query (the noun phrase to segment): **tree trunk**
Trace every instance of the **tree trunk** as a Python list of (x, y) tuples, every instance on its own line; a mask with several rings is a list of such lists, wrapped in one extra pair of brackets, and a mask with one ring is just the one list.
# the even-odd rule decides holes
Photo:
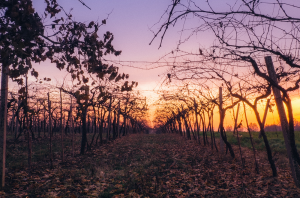
[[(262, 123), (264, 128), (265, 124), (265, 123), (268, 111), (270, 100), (271, 99), (268, 99), (266, 105), (265, 109)], [(259, 138), (261, 138), (261, 133), (259, 133)]]
[[(258, 175), (259, 173), (259, 168), (258, 163), (256, 157), (256, 153), (254, 145), (252, 136), (249, 126), (247, 117), (245, 104), (243, 101), (243, 103), (245, 118), (246, 123), (250, 139), (252, 147), (254, 157), (255, 163), (255, 169), (257, 173)], [(242, 93), (241, 94), (242, 96)]]
[[(271, 149), (266, 135), (264, 129), (261, 122), (260, 124), (259, 122), (260, 128), (260, 132), (263, 138), (265, 145), (267, 153), (268, 159), (269, 162), (272, 170), (273, 176), (275, 177), (277, 176), (277, 172), (276, 168), (272, 155)], [(258, 117), (258, 112), (255, 112), (257, 115)]]
[(85, 148), (87, 141), (87, 135), (86, 122), (86, 118), (87, 110), (83, 110), (82, 121), (82, 137), (81, 146), (81, 150), (80, 154), (83, 155), (85, 152)]
[[(27, 135), (28, 149), (28, 164), (29, 174), (31, 171), (31, 166), (32, 150), (32, 143), (31, 139), (30, 130), (33, 128), (29, 126), (28, 113), (28, 107), (29, 109), (28, 102), (28, 78), (26, 73), (26, 86), (25, 84), (26, 88), (25, 109), (26, 128)], [(31, 122), (30, 126), (32, 123), (32, 119), (33, 119), (32, 117), (34, 116), (31, 116)]]
[(178, 121), (180, 135), (183, 136), (182, 126), (180, 114), (177, 118), (177, 123)]
[(202, 127), (203, 141), (204, 146), (206, 146), (206, 142), (205, 133), (206, 128), (205, 130), (205, 119), (204, 121), (203, 116), (200, 116), (201, 121), (202, 123)]
[(80, 120), (79, 133), (82, 134), (82, 120)]
[[(17, 134), (19, 130), (18, 117), (19, 116), (16, 116), (15, 127), (15, 136), (14, 134), (15, 138), (14, 140), (16, 143), (17, 139)], [(18, 101), (18, 106), (20, 103), (19, 102), (21, 101)]]
[(102, 138), (103, 131), (104, 125), (103, 127), (104, 121), (102, 117), (101, 120), (99, 128), (100, 142), (101, 146), (103, 143), (103, 136)]
[(125, 114), (123, 123), (124, 125), (123, 136), (125, 136), (126, 132), (127, 125), (126, 127), (127, 121), (127, 117)]
[(86, 86), (85, 91), (86, 97), (85, 104), (82, 110), (82, 120), (81, 118), (82, 124), (82, 135), (81, 146), (81, 150), (80, 154), (83, 155), (85, 152), (85, 147), (87, 143), (87, 132), (86, 119), (88, 107), (89, 90), (89, 88), (90, 87)]
[(239, 134), (237, 126), (238, 117), (239, 113), (240, 103), (238, 105), (236, 114), (235, 119), (235, 130), (237, 134), (238, 145), (239, 147), (240, 154), (241, 160), (243, 167), (245, 166), (244, 161), (245, 163), (245, 159), (243, 157), (241, 147)]
[(187, 121), (185, 117), (183, 117), (183, 118), (185, 125), (187, 136), (188, 139), (191, 140), (190, 130), (189, 129)]
[(227, 149), (228, 148), (232, 158), (235, 158), (235, 155), (230, 143), (227, 140), (227, 139), (224, 128), (223, 123), (224, 125), (225, 112), (226, 111), (222, 110), (220, 123), (220, 131), (221, 137), (223, 141), (226, 145)]
[(220, 134), (220, 153), (222, 154), (224, 153), (224, 149), (225, 145), (223, 139), (223, 134), (222, 136), (223, 128), (222, 114), (223, 108), (222, 102), (223, 104), (222, 95), (222, 87), (219, 87), (219, 103), (220, 119), (220, 124), (219, 128)]
[(113, 128), (113, 137), (114, 135), (113, 139), (116, 139), (117, 135), (117, 125), (116, 127), (117, 123), (117, 115), (116, 111), (114, 111), (114, 115)]
[[(96, 116), (93, 121), (93, 118), (91, 118), (92, 122), (91, 120), (92, 128), (91, 132), (93, 133), (93, 134), (91, 142), (88, 146), (88, 150), (91, 150), (92, 145), (94, 141), (95, 136), (97, 131), (96, 129)], [(95, 127), (93, 127), (94, 125)]]
[[(15, 129), (14, 131), (15, 125), (15, 110), (13, 106), (12, 114), (11, 127), (11, 133), (13, 136)], [(16, 134), (15, 137), (16, 139)]]

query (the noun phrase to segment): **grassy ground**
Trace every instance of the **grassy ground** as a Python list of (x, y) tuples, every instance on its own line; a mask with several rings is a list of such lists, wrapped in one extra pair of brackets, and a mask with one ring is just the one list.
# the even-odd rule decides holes
[[(277, 152), (281, 154), (285, 154), (286, 153), (285, 144), (282, 132), (266, 132), (267, 137), (269, 141), (272, 151)], [(257, 132), (251, 132), (253, 139), (255, 148), (258, 150), (265, 150), (265, 147), (264, 143), (263, 138), (259, 138), (259, 133)], [(252, 148), (250, 137), (248, 132), (239, 132), (240, 139), (240, 143), (242, 147)], [(236, 134), (234, 136), (233, 132), (226, 132), (227, 138), (229, 142), (235, 145), (238, 145), (238, 140)], [(300, 153), (300, 132), (298, 131), (296, 132), (295, 133), (295, 142), (297, 147)], [(220, 133), (215, 133), (215, 137), (218, 138), (220, 137)], [(208, 133), (209, 140), (210, 142), (210, 133)], [(200, 133), (201, 135), (202, 137), (202, 133)]]
[[(152, 135), (141, 134), (127, 136), (93, 150), (84, 155), (73, 158), (68, 158), (66, 163), (56, 165), (52, 170), (45, 166), (37, 166), (30, 174), (25, 170), (9, 171), (8, 175), (10, 187), (0, 193), (2, 197), (100, 197), (198, 197), (296, 197), (300, 194), (300, 190), (296, 188), (289, 174), (288, 166), (279, 170), (279, 176), (275, 178), (271, 177), (270, 168), (263, 154), (258, 153), (258, 158), (260, 169), (260, 175), (255, 173), (252, 155), (250, 149), (243, 148), (243, 154), (246, 160), (246, 167), (242, 166), (239, 159), (232, 160), (229, 155), (221, 155), (214, 150), (212, 151), (209, 146), (201, 146), (194, 141), (189, 141), (184, 138), (174, 134), (166, 134)], [(238, 152), (237, 147), (234, 146), (235, 152)]]

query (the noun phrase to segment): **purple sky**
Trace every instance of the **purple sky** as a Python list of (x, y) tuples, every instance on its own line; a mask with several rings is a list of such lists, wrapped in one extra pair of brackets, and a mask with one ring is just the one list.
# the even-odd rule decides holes
[[(144, 68), (150, 64), (141, 62), (146, 61), (151, 62), (156, 61), (176, 48), (179, 40), (184, 40), (187, 36), (191, 32), (189, 28), (194, 27), (199, 23), (198, 19), (188, 15), (186, 22), (184, 18), (174, 27), (170, 27), (164, 39), (162, 47), (158, 50), (161, 34), (150, 46), (149, 44), (153, 37), (153, 31), (156, 32), (160, 26), (165, 21), (165, 17), (160, 21), (161, 17), (172, 0), (128, 0), (124, 1), (116, 0), (83, 0), (92, 10), (85, 7), (77, 0), (57, 0), (67, 13), (73, 8), (71, 12), (75, 20), (83, 22), (97, 21), (101, 22), (104, 19), (108, 17), (107, 24), (101, 27), (98, 34), (101, 39), (104, 32), (109, 31), (113, 33), (115, 37), (113, 44), (116, 50), (122, 50), (122, 55), (117, 57), (109, 56), (103, 58), (121, 61), (126, 65)], [(166, 79), (167, 67), (162, 67), (157, 69), (147, 70), (143, 70), (125, 66), (120, 66), (120, 71), (130, 75), (129, 81), (136, 81), (140, 84), (137, 88), (143, 95), (147, 96), (148, 103), (158, 98), (155, 92), (159, 87), (163, 80)], [(206, 32), (200, 35), (196, 35), (180, 46), (181, 49), (189, 52), (196, 51), (200, 48), (209, 46), (214, 40), (213, 34)], [(40, 79), (46, 76), (53, 79), (53, 82), (62, 82), (62, 79), (66, 74), (58, 70), (55, 66), (48, 62), (35, 65), (40, 74)], [(40, 15), (44, 12), (45, 6), (44, 0), (33, 0), (34, 7)], [(226, 1), (210, 1), (217, 8), (224, 8)], [(161, 59), (162, 62), (168, 62), (172, 66), (173, 59), (170, 58), (166, 59)], [(183, 34), (181, 32), (182, 28), (186, 30)], [(55, 19), (52, 19), (47, 22), (49, 23)], [(134, 61), (134, 63), (126, 62), (127, 61)]]
[[(73, 8), (71, 12), (75, 20), (83, 22), (96, 21), (100, 22), (104, 19), (108, 17), (107, 24), (101, 27), (98, 34), (101, 39), (104, 32), (109, 31), (113, 33), (115, 37), (113, 44), (116, 50), (122, 50), (121, 56), (117, 57), (109, 56), (104, 58), (120, 61), (156, 61), (176, 47), (180, 33), (176, 31), (172, 33), (168, 33), (162, 47), (158, 49), (160, 40), (156, 39), (152, 45), (148, 45), (154, 36), (152, 31), (156, 31), (159, 26), (157, 25), (153, 27), (159, 21), (161, 16), (167, 8), (170, 1), (154, 0), (150, 1), (132, 0), (128, 1), (106, 0), (83, 0), (91, 9), (91, 10), (85, 7), (77, 0), (58, 0), (59, 4), (68, 12)], [(153, 92), (151, 92), (159, 83), (162, 78), (161, 73), (162, 75), (167, 68), (162, 68), (151, 70), (144, 70), (132, 68), (130, 67), (120, 66), (120, 71), (129, 74), (130, 76), (129, 80), (138, 82), (139, 84), (138, 89), (148, 97), (153, 96)], [(48, 62), (36, 66), (41, 78), (45, 76), (54, 78), (60, 81), (65, 74), (61, 72)], [(41, 0), (33, 0), (34, 7), (41, 16), (45, 8), (45, 3)], [(142, 63), (132, 63), (124, 62), (124, 64), (134, 66), (143, 67), (148, 64)]]
[[(119, 61), (148, 61), (152, 62), (158, 60), (165, 55), (175, 49), (180, 38), (184, 39), (184, 35), (180, 31), (184, 27), (194, 26), (196, 21), (188, 18), (185, 24), (181, 23), (183, 20), (177, 24), (175, 28), (171, 27), (165, 36), (162, 47), (159, 50), (160, 35), (150, 46), (149, 44), (153, 37), (153, 32), (156, 32), (162, 23), (166, 19), (165, 17), (160, 21), (161, 17), (164, 13), (171, 1), (153, 0), (149, 1), (141, 0), (129, 0), (125, 1), (113, 0), (83, 0), (91, 10), (82, 5), (78, 0), (58, 0), (59, 4), (68, 12), (73, 8), (71, 12), (75, 20), (83, 22), (96, 21), (100, 22), (104, 19), (108, 17), (107, 24), (101, 27), (98, 34), (101, 39), (104, 32), (109, 31), (113, 33), (115, 37), (113, 44), (116, 50), (122, 50), (121, 56), (115, 57), (104, 57), (107, 59), (113, 59)], [(166, 77), (166, 73), (167, 67), (150, 70), (142, 70), (124, 66), (120, 66), (120, 71), (130, 75), (129, 81), (137, 81), (139, 84), (138, 89), (149, 98), (155, 96), (153, 89), (157, 90), (159, 86)], [(59, 81), (66, 75), (48, 62), (35, 66), (39, 72), (42, 79), (45, 76), (55, 78)], [(197, 36), (181, 46), (181, 49), (192, 50), (198, 50), (199, 46), (205, 45), (199, 41), (208, 40), (209, 35), (203, 38), (203, 34), (201, 37)], [(34, 9), (42, 16), (45, 8), (45, 4), (43, 0), (33, 0)], [(124, 64), (132, 66), (145, 68), (150, 63), (131, 63), (125, 62)], [(160, 60), (172, 64), (173, 60), (169, 58)], [(55, 19), (53, 19), (45, 21), (49, 23)]]

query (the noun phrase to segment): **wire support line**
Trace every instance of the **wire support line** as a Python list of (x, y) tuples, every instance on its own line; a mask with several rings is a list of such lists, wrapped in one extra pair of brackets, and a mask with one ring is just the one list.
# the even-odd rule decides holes
[[(165, 67), (169, 67), (171, 66), (170, 62), (158, 62), (142, 61), (120, 61), (108, 60), (104, 60), (110, 62), (111, 62), (115, 64), (118, 64), (124, 67), (128, 67), (142, 70), (151, 70)], [(135, 66), (128, 64), (122, 64), (124, 63), (132, 63), (130, 64), (136, 63), (145, 64), (149, 64), (151, 65)], [(155, 66), (150, 66), (155, 64), (159, 64)], [(158, 65), (160, 64), (166, 64), (164, 65)]]
[[(175, 66), (174, 65), (180, 66), (178, 65), (183, 65), (193, 63), (198, 63), (202, 61), (190, 61), (192, 60), (184, 61), (173, 61), (173, 63), (165, 61), (166, 62), (148, 61), (122, 61), (103, 59), (106, 61), (111, 62), (116, 64), (120, 64), (121, 66), (134, 68), (144, 70), (151, 70), (159, 68)], [(130, 64), (137, 63), (143, 64), (148, 64), (150, 65), (136, 66), (135, 66), (127, 64), (121, 64), (124, 63), (132, 63)], [(158, 64), (155, 66), (153, 66), (149, 68), (149, 66), (154, 65), (154, 64)], [(164, 65), (159, 65), (160, 64), (166, 64)]]

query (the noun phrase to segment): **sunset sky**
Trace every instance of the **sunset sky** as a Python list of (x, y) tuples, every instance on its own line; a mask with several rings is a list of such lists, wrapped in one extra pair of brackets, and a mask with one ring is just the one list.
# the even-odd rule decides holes
[[(83, 1), (92, 9), (90, 10), (85, 7), (77, 0), (65, 0), (63, 1), (58, 1), (67, 12), (72, 8), (74, 9), (71, 12), (75, 20), (83, 22), (96, 21), (100, 22), (104, 19), (108, 17), (107, 24), (101, 27), (98, 34), (101, 39), (104, 32), (109, 31), (113, 33), (115, 37), (113, 44), (116, 50), (122, 50), (122, 55), (117, 57), (111, 56), (103, 57), (106, 59), (111, 59), (119, 61), (126, 61), (122, 64), (130, 66), (145, 68), (150, 63), (144, 63), (143, 61), (151, 62), (156, 61), (161, 57), (170, 52), (176, 45), (178, 33), (170, 34), (170, 39), (166, 39), (163, 46), (158, 50), (159, 44), (157, 39), (151, 46), (149, 44), (153, 37), (151, 30), (154, 31), (159, 27), (152, 28), (159, 20), (164, 11), (167, 7), (169, 2), (156, 0), (154, 1), (146, 1), (134, 0), (128, 1), (106, 0), (97, 1), (93, 0), (87, 0)], [(120, 66), (121, 72), (129, 73), (130, 77), (129, 80), (136, 81), (139, 83), (138, 89), (146, 95), (150, 97), (153, 96), (153, 91), (162, 78), (159, 75), (163, 73), (165, 68), (149, 70), (138, 69), (125, 66)], [(48, 63), (41, 63), (41, 65), (37, 67), (41, 77), (50, 75), (55, 78), (60, 78), (65, 75), (57, 70), (54, 65), (52, 66)], [(38, 0), (33, 0), (34, 6), (39, 13), (42, 14), (45, 7), (44, 1)]]
[[(171, 1), (154, 0), (150, 1), (140, 0), (130, 0), (126, 1), (114, 0), (84, 0), (87, 6), (91, 8), (91, 11), (76, 0), (58, 0), (59, 4), (68, 12), (73, 8), (71, 12), (75, 20), (83, 22), (96, 21), (100, 22), (104, 19), (108, 17), (107, 24), (101, 27), (98, 35), (101, 39), (104, 32), (109, 31), (113, 33), (115, 37), (113, 44), (116, 50), (122, 50), (122, 55), (117, 57), (109, 56), (103, 58), (120, 62), (125, 66), (120, 65), (120, 71), (130, 75), (129, 81), (136, 81), (140, 84), (137, 88), (143, 95), (147, 96), (149, 105), (158, 98), (156, 92), (166, 77), (167, 67), (162, 67), (168, 65), (172, 65), (173, 59), (169, 58), (159, 59), (175, 49), (179, 40), (183, 40), (186, 36), (183, 32), (183, 35), (180, 30), (189, 23), (196, 22), (189, 18), (187, 19), (186, 24), (180, 23), (176, 27), (169, 30), (166, 35), (161, 48), (159, 48), (160, 38), (157, 38), (150, 46), (149, 43), (153, 38), (154, 34), (158, 29), (162, 23), (161, 18)], [(209, 45), (214, 40), (211, 34), (204, 34), (194, 37), (187, 42), (181, 45), (181, 49), (188, 51), (195, 50)], [(41, 78), (45, 77), (49, 77), (60, 83), (66, 74), (58, 70), (55, 66), (48, 62), (35, 66), (39, 73)], [(41, 16), (45, 8), (45, 4), (43, 0), (33, 0), (34, 7)], [(293, 100), (295, 118), (300, 119), (300, 99)], [(279, 121), (276, 113), (274, 113), (274, 120), (269, 113), (267, 124), (272, 124)], [(158, 68), (149, 70), (150, 67), (158, 66), (150, 63), (158, 60), (165, 63), (160, 64)], [(254, 114), (249, 112), (249, 115), (253, 120)], [(229, 115), (226, 122), (230, 123), (230, 117)], [(139, 67), (139, 69), (132, 67)]]

